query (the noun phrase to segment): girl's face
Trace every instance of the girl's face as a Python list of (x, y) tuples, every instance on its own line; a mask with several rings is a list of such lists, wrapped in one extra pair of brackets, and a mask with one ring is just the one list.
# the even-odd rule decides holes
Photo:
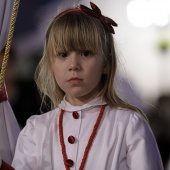
[(82, 105), (86, 103), (95, 97), (99, 92), (99, 85), (101, 78), (102, 74), (104, 74), (106, 70), (105, 71), (104, 64), (104, 60), (102, 56), (98, 54), (88, 51), (84, 50), (86, 51), (78, 51), (62, 52), (58, 52), (54, 59), (52, 68), (57, 83), (62, 90), (66, 93), (66, 97), (67, 101), (74, 105)]

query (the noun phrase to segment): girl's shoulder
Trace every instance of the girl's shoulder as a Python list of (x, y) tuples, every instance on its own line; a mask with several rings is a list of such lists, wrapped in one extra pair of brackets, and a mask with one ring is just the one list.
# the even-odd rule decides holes
[(108, 106), (107, 108), (108, 114), (106, 115), (110, 117), (110, 119), (114, 119), (116, 123), (117, 122), (118, 123), (122, 123), (126, 126), (128, 124), (136, 125), (137, 124), (148, 124), (147, 120), (145, 120), (141, 114), (135, 111), (129, 109), (123, 108), (113, 108)]
[(106, 106), (107, 111), (121, 117), (122, 116), (126, 117), (137, 116), (141, 117), (143, 116), (139, 116), (141, 115), (136, 111), (126, 108), (117, 107), (117, 108), (112, 107), (108, 106), (107, 108)]
[(141, 114), (137, 112), (132, 110), (121, 108), (113, 109), (115, 108), (108, 108), (108, 113), (109, 119), (112, 123), (114, 127), (121, 129), (125, 134), (127, 141), (131, 138), (134, 137), (132, 138), (136, 137), (136, 139), (141, 138), (141, 136), (146, 139), (147, 138), (151, 139), (152, 137), (154, 140), (154, 136), (153, 133), (151, 129), (148, 121), (144, 119)]
[(58, 119), (58, 116), (57, 116), (59, 112), (59, 108), (57, 108), (55, 109), (50, 111), (42, 114), (40, 115), (34, 115), (32, 116), (27, 120), (26, 127), (30, 126), (38, 128), (39, 127), (43, 126), (47, 126), (53, 122), (54, 120)]

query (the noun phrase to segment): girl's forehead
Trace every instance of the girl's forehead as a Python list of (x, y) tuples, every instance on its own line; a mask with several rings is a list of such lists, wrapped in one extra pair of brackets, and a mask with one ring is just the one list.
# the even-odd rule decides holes
[(89, 50), (95, 52), (101, 52), (103, 44), (105, 43), (102, 37), (102, 28), (96, 23), (95, 19), (92, 19), (88, 16), (78, 13), (80, 14), (69, 14), (68, 16), (64, 16), (58, 19), (53, 23), (49, 33), (50, 35), (47, 39), (48, 42), (49, 40), (49, 44), (53, 45), (53, 49), (57, 50), (55, 51), (62, 50), (68, 51), (79, 50)]
[(77, 37), (73, 35), (68, 35), (66, 32), (65, 35), (61, 36), (61, 33), (58, 37), (57, 34), (54, 42), (55, 46), (53, 47), (57, 50), (73, 51), (77, 51), (88, 50), (96, 52), (101, 51), (101, 47), (102, 45), (101, 41), (98, 40), (100, 39), (93, 37), (85, 37), (85, 35), (81, 35), (77, 36)]

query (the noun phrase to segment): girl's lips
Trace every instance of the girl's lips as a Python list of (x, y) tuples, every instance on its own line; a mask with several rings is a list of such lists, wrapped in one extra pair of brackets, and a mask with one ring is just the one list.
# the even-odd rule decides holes
[(70, 79), (69, 78), (68, 82), (73, 83), (78, 83), (82, 82), (82, 79), (75, 77), (74, 77)]

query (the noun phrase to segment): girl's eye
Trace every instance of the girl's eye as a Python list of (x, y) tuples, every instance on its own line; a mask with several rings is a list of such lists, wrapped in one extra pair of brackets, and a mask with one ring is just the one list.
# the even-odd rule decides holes
[(67, 52), (58, 52), (58, 55), (57, 56), (64, 58), (65, 58), (69, 55), (68, 54)]
[(92, 52), (90, 51), (82, 51), (81, 55), (86, 57), (92, 55)]

